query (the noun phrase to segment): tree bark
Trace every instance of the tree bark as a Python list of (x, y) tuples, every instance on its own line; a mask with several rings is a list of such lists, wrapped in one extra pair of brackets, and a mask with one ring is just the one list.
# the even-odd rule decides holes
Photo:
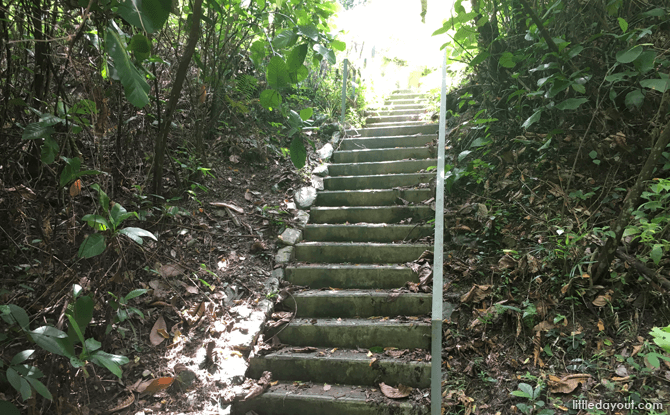
[(182, 59), (179, 64), (175, 80), (171, 90), (170, 97), (163, 119), (162, 126), (156, 138), (154, 158), (154, 173), (152, 186), (154, 194), (159, 195), (163, 194), (162, 184), (164, 159), (167, 142), (167, 138), (170, 130), (173, 117), (189, 67), (191, 59), (200, 36), (200, 24), (203, 0), (195, 0), (193, 10), (191, 26), (188, 41)]
[(633, 212), (639, 204), (641, 194), (647, 186), (647, 182), (651, 179), (655, 168), (661, 158), (663, 152), (670, 141), (670, 120), (663, 128), (658, 139), (652, 138), (653, 146), (646, 162), (639, 174), (636, 182), (629, 192), (625, 200), (619, 216), (612, 227), (615, 237), (609, 237), (606, 242), (598, 251), (593, 278), (594, 283), (598, 282), (607, 274), (610, 264), (613, 260), (624, 231), (629, 222)]

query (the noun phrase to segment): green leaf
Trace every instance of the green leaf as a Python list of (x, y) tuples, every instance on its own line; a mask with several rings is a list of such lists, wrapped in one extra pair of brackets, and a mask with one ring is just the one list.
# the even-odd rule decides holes
[(306, 150), (303, 141), (302, 137), (299, 135), (292, 140), (289, 148), (290, 152), (291, 161), (297, 169), (301, 169), (305, 165), (306, 157)]
[(625, 98), (625, 103), (628, 108), (631, 109), (637, 108), (638, 110), (642, 106), (645, 97), (642, 90), (638, 89), (628, 93)]
[(305, 65), (301, 65), (298, 69), (297, 71), (289, 73), (290, 79), (292, 83), (296, 84), (302, 81), (307, 78), (308, 74), (308, 70), (306, 66)]
[(281, 88), (286, 87), (289, 83), (289, 78), (288, 69), (286, 64), (282, 58), (278, 56), (273, 56), (268, 65), (266, 75), (268, 84), (275, 88)]
[(643, 50), (643, 49), (640, 45), (636, 45), (632, 47), (621, 51), (616, 54), (616, 60), (620, 63), (627, 64), (625, 63), (630, 63), (634, 61), (639, 57)]
[(91, 321), (93, 316), (94, 304), (93, 299), (89, 296), (82, 296), (76, 299), (74, 310), (74, 317), (83, 334)]
[(14, 304), (9, 304), (8, 307), (11, 311), (11, 315), (17, 323), (22, 330), (27, 331), (29, 330), (29, 321), (30, 323), (29, 317), (25, 310), (21, 307)]
[(297, 41), (298, 35), (290, 29), (286, 29), (280, 33), (272, 40), (272, 43), (276, 49), (285, 49), (294, 45)]
[(629, 26), (626, 20), (620, 17), (619, 16), (618, 21), (619, 25), (623, 33), (626, 33), (628, 29), (628, 25)]
[(12, 368), (7, 368), (6, 375), (7, 379), (14, 389), (20, 392), (21, 396), (24, 401), (28, 400), (32, 394), (32, 390), (28, 382), (22, 377), (18, 374), (16, 370)]
[(568, 53), (568, 57), (571, 59), (575, 57), (581, 53), (583, 51), (584, 47), (580, 45), (578, 45), (576, 46), (571, 48)]
[(0, 401), (0, 412), (4, 415), (21, 415), (20, 411), (17, 409), (15, 405), (7, 401), (1, 400)]
[(513, 68), (516, 64), (514, 60), (514, 55), (510, 52), (504, 52), (499, 59), (499, 63), (502, 67), (509, 68)]
[(47, 137), (41, 147), (41, 160), (46, 164), (50, 164), (54, 162), (59, 150), (59, 146), (57, 141), (50, 137)]
[(142, 108), (149, 103), (148, 93), (150, 88), (144, 77), (132, 63), (124, 47), (121, 39), (116, 31), (108, 27), (106, 33), (106, 50), (112, 59), (120, 80), (124, 88), (125, 94), (130, 103), (136, 107)]
[(79, 342), (84, 343), (84, 339), (82, 330), (77, 323), (73, 316), (69, 314), (66, 314), (67, 317), (70, 324), (70, 327), (72, 331), (76, 334), (76, 338), (75, 340), (74, 336), (70, 337), (71, 342), (75, 345), (77, 338)]
[(661, 17), (665, 15), (665, 9), (659, 7), (640, 14), (640, 16), (645, 17)]
[(313, 109), (311, 108), (306, 108), (300, 111), (300, 117), (303, 121), (307, 121), (313, 114)]
[(109, 212), (109, 206), (110, 200), (108, 196), (100, 187), (97, 183), (92, 185), (91, 184), (91, 188), (97, 191), (99, 195), (99, 201), (102, 208), (105, 212)]
[(286, 63), (288, 71), (295, 72), (303, 65), (305, 58), (307, 54), (308, 46), (307, 44), (301, 44), (293, 48), (289, 54)]
[(298, 33), (309, 38), (315, 42), (319, 40), (319, 38), (318, 29), (312, 24), (308, 25), (302, 26), (298, 26)]
[(586, 98), (570, 98), (561, 102), (554, 107), (560, 110), (574, 110), (576, 109), (584, 103), (588, 101), (588, 99)]
[(265, 109), (271, 110), (280, 106), (282, 102), (282, 98), (280, 94), (276, 91), (272, 89), (267, 89), (262, 91), (260, 95), (260, 103)]
[(636, 68), (640, 74), (644, 74), (654, 69), (655, 60), (657, 55), (655, 51), (646, 51), (641, 53), (639, 57), (633, 62)]
[(250, 52), (250, 58), (256, 67), (260, 67), (262, 61), (266, 55), (266, 49), (265, 42), (261, 40), (257, 40), (251, 45)]
[(137, 34), (132, 37), (129, 45), (129, 49), (133, 52), (135, 56), (140, 62), (150, 57), (151, 51), (151, 41), (147, 37), (142, 34)]
[(123, 206), (116, 202), (112, 207), (110, 211), (110, 216), (111, 222), (114, 228), (117, 228), (123, 221), (129, 217), (133, 216), (134, 212), (128, 212)]
[(663, 93), (668, 89), (668, 85), (670, 81), (670, 79), (648, 79), (640, 81), (640, 85), (645, 88), (649, 88)]
[(78, 251), (78, 256), (81, 258), (90, 258), (98, 255), (102, 253), (106, 248), (106, 243), (105, 238), (102, 234), (94, 233), (85, 238), (81, 244)]
[(533, 398), (535, 395), (533, 391), (533, 389), (531, 385), (524, 383), (519, 383), (518, 387), (520, 391), (521, 391), (527, 395), (528, 397)]
[(491, 54), (487, 51), (483, 51), (476, 56), (469, 62), (469, 66), (473, 67), (478, 65), (485, 61), (490, 55)]
[(659, 264), (663, 254), (663, 244), (654, 244), (652, 249), (650, 253), (650, 257), (657, 266)]
[(148, 237), (156, 241), (157, 239), (154, 234), (144, 229), (135, 227), (127, 227), (118, 231), (118, 233), (123, 234), (127, 236), (140, 245), (142, 245), (143, 241), (142, 237)]
[(346, 50), (346, 43), (338, 40), (332, 40), (330, 46), (331, 44), (332, 49), (339, 51), (343, 51)]
[(87, 338), (85, 342), (86, 348), (90, 351), (88, 352), (93, 352), (100, 349), (102, 345), (101, 344), (101, 343), (93, 338)]
[(64, 347), (60, 340), (67, 339), (68, 335), (62, 331), (50, 326), (43, 326), (30, 332), (29, 332), (35, 343), (45, 350), (52, 353), (63, 356), (72, 357)]
[(148, 33), (153, 33), (161, 29), (168, 18), (172, 8), (172, 0), (120, 0), (118, 8), (118, 12), (121, 17), (129, 23), (137, 28), (145, 31)]
[(313, 46), (313, 50), (317, 52), (322, 58), (327, 60), (332, 66), (336, 63), (336, 59), (335, 55), (333, 51), (320, 44), (316, 44)]
[(660, 347), (665, 351), (670, 353), (670, 332), (668, 329), (670, 326), (663, 328), (655, 327), (651, 330), (650, 334), (654, 337), (653, 341)]
[(107, 220), (107, 219), (99, 215), (95, 214), (88, 214), (82, 217), (82, 221), (86, 222), (89, 226), (96, 230), (100, 231), (104, 231), (111, 228), (111, 226)]
[(149, 290), (146, 289), (136, 289), (128, 293), (124, 298), (127, 300), (129, 300), (140, 296), (144, 294)]
[(53, 398), (51, 394), (44, 384), (40, 381), (32, 377), (27, 377), (26, 379), (32, 386), (36, 391), (38, 393), (45, 398), (49, 400), (52, 400)]
[(24, 350), (16, 354), (12, 359), (10, 363), (12, 365), (16, 365), (21, 363), (28, 359), (28, 358), (36, 351), (31, 349), (29, 350)]
[(77, 157), (71, 158), (61, 157), (66, 163), (66, 164), (61, 174), (60, 179), (60, 186), (63, 187), (72, 180), (73, 180), (76, 173), (80, 171), (81, 159)]
[(461, 161), (470, 154), (473, 152), (469, 150), (465, 150), (465, 151), (460, 152), (458, 156), (458, 160), (459, 162)]
[(540, 120), (542, 112), (542, 109), (539, 109), (528, 118), (522, 125), (522, 127), (526, 129), (528, 128), (532, 125)]
[(110, 354), (100, 350), (94, 352), (91, 356), (91, 361), (94, 363), (107, 368), (111, 372), (115, 375), (120, 378), (122, 377), (122, 371), (120, 366), (129, 362), (128, 358), (124, 356)]
[(50, 124), (42, 122), (37, 122), (27, 125), (22, 135), (22, 140), (32, 140), (37, 139), (50, 138), (51, 134), (55, 133), (55, 129), (51, 126), (54, 124)]
[(573, 83), (571, 86), (575, 91), (583, 94), (586, 93), (586, 90), (583, 84)]

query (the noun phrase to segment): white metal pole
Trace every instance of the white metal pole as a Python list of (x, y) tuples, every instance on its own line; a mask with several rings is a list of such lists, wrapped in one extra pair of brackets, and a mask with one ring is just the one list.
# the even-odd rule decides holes
[(446, 47), (442, 59), (442, 79), (440, 109), (439, 133), (437, 151), (437, 173), (435, 221), (435, 230), (433, 276), (432, 310), (431, 329), (432, 338), (431, 359), (431, 415), (441, 415), (441, 386), (442, 378), (441, 365), (442, 340), (443, 290), (443, 244), (444, 222), (444, 200), (445, 158), (444, 154), (446, 129)]

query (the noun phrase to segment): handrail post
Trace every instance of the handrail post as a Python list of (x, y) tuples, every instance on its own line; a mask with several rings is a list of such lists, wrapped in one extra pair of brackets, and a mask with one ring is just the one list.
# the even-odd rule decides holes
[(431, 415), (441, 415), (442, 394), (441, 389), (442, 375), (441, 370), (442, 366), (441, 357), (442, 349), (443, 283), (443, 245), (444, 223), (444, 200), (445, 158), (444, 154), (446, 129), (446, 47), (442, 60), (442, 76), (439, 131), (437, 151), (437, 180), (435, 200), (435, 231), (433, 273), (432, 310), (431, 327), (432, 340), (431, 355)]
[(343, 62), (343, 76), (342, 91), (341, 114), (341, 123), (344, 129), (345, 118), (346, 104), (346, 90), (348, 70), (348, 59), (345, 58)]

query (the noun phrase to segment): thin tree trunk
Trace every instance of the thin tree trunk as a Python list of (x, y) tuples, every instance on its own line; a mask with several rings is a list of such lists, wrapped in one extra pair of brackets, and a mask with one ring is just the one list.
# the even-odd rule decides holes
[(622, 209), (615, 223), (611, 228), (616, 235), (613, 237), (609, 237), (606, 242), (598, 251), (593, 278), (594, 283), (598, 282), (607, 274), (610, 264), (614, 258), (620, 241), (634, 211), (639, 204), (641, 195), (647, 186), (648, 182), (653, 176), (654, 170), (661, 158), (663, 152), (670, 141), (670, 120), (662, 129), (658, 138), (652, 137), (653, 146), (646, 162), (639, 174), (636, 182), (629, 192), (624, 202)]
[(199, 38), (202, 9), (203, 0), (196, 0), (194, 5), (191, 26), (187, 45), (183, 56), (178, 68), (176, 77), (170, 94), (170, 98), (162, 122), (162, 127), (159, 132), (156, 139), (154, 159), (153, 193), (159, 196), (163, 194), (162, 184), (165, 149), (167, 144), (167, 139), (170, 129), (173, 117), (181, 92), (184, 80), (185, 80), (192, 56)]

